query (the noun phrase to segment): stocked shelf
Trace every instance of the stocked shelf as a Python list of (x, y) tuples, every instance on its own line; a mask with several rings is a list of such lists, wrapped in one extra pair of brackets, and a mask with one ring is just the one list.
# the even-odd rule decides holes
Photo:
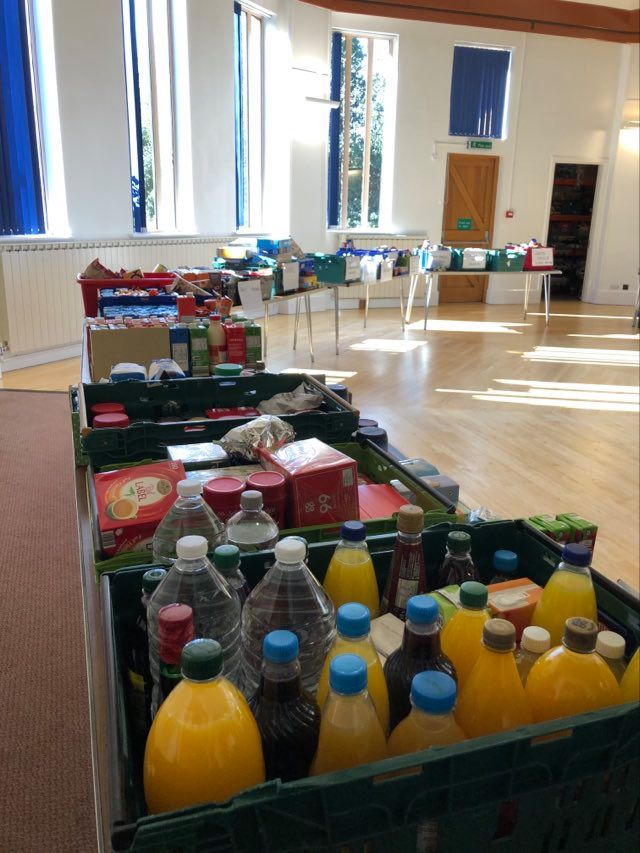
[(549, 218), (550, 222), (588, 222), (592, 219), (592, 214), (551, 214)]
[(554, 181), (554, 186), (564, 186), (578, 188), (586, 187), (591, 188), (595, 187), (595, 181), (585, 181), (580, 183), (579, 184), (575, 178), (556, 178)]

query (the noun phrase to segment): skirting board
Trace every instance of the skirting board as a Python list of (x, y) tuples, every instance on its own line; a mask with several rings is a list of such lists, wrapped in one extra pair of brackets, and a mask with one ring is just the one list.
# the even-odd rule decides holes
[(67, 345), (60, 347), (51, 348), (15, 355), (6, 355), (0, 358), (0, 375), (4, 372), (8, 372), (57, 361), (78, 357), (81, 355), (81, 342), (75, 344)]

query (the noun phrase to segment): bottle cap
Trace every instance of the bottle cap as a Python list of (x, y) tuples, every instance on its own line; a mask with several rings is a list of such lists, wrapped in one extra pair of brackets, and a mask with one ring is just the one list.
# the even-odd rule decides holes
[(586, 653), (593, 652), (596, 646), (597, 634), (597, 626), (595, 622), (589, 619), (581, 617), (570, 617), (565, 623), (563, 639), (562, 641), (564, 646), (572, 651), (579, 653)]
[(263, 656), (265, 660), (276, 663), (288, 663), (294, 661), (298, 656), (299, 645), (297, 636), (293, 632), (286, 630), (276, 630), (268, 633), (263, 640)]
[(400, 508), (397, 518), (397, 528), (399, 532), (413, 534), (422, 532), (424, 525), (424, 513), (421, 507), (414, 505), (408, 505)]
[(495, 618), (489, 620), (484, 624), (482, 641), (485, 646), (496, 651), (512, 651), (515, 647), (515, 641), (516, 633), (514, 625), (505, 619)]
[(515, 574), (518, 568), (518, 559), (517, 554), (509, 550), (498, 550), (494, 553), (493, 560), (493, 566), (494, 570), (502, 574), (507, 575)]
[(409, 598), (406, 610), (406, 618), (407, 622), (424, 625), (433, 623), (438, 619), (439, 613), (439, 608), (435, 599), (431, 596), (422, 594)]
[(550, 635), (549, 631), (541, 627), (532, 625), (526, 627), (523, 632), (521, 638), (521, 647), (535, 654), (542, 654), (549, 650), (550, 646)]
[(596, 646), (596, 652), (602, 656), (612, 660), (622, 659), (624, 655), (626, 644), (624, 639), (620, 634), (610, 631), (602, 631), (597, 635)]
[(337, 629), (338, 633), (345, 637), (354, 638), (362, 637), (368, 634), (370, 629), (370, 612), (368, 608), (360, 603), (350, 602), (339, 607), (337, 613)]
[(461, 605), (468, 608), (475, 609), (481, 609), (486, 607), (488, 599), (488, 592), (486, 586), (476, 581), (466, 581), (460, 587), (459, 595)]
[(185, 497), (201, 495), (203, 491), (202, 483), (196, 479), (185, 479), (178, 482), (176, 487), (178, 495), (181, 497)]
[(433, 714), (446, 714), (453, 710), (456, 701), (457, 689), (455, 681), (445, 673), (437, 671), (425, 671), (415, 675), (412, 681), (410, 697), (412, 702), (419, 710)]
[(263, 504), (263, 497), (260, 491), (254, 490), (243, 491), (240, 497), (240, 505), (243, 510), (252, 511), (262, 510)]
[(155, 568), (147, 571), (143, 574), (142, 583), (142, 588), (144, 593), (151, 594), (157, 587), (166, 575), (166, 570), (161, 568)]
[(341, 526), (341, 538), (347, 541), (358, 542), (366, 540), (366, 529), (364, 524), (360, 521), (346, 521)]
[(216, 322), (220, 322), (221, 320), (221, 315), (217, 313), (211, 313), (209, 317), (210, 321)]
[(213, 679), (223, 671), (223, 654), (221, 645), (213, 639), (201, 638), (187, 643), (182, 650), (181, 661), (181, 669), (183, 677), (193, 681), (207, 681)]
[(464, 554), (469, 552), (471, 548), (471, 537), (467, 532), (455, 530), (449, 533), (447, 537), (447, 547), (449, 551), (455, 554)]
[(129, 417), (124, 412), (114, 412), (94, 415), (92, 425), (94, 429), (102, 428), (121, 428), (128, 427), (130, 423)]
[(363, 691), (367, 686), (367, 668), (365, 662), (360, 656), (351, 654), (343, 654), (335, 657), (330, 663), (329, 676), (330, 687), (334, 691), (346, 695), (352, 695)]
[(578, 566), (585, 567), (590, 565), (592, 554), (587, 546), (577, 543), (569, 543), (564, 545), (561, 554), (562, 561)]
[(226, 362), (215, 366), (214, 375), (219, 376), (233, 377), (241, 375), (242, 370), (242, 365), (230, 363)]
[(116, 402), (104, 402), (91, 405), (90, 410), (92, 416), (103, 414), (118, 413), (126, 413), (124, 405)]
[(277, 561), (287, 564), (299, 563), (305, 559), (307, 550), (306, 544), (302, 539), (295, 537), (287, 537), (277, 543), (275, 547), (275, 557)]
[(235, 568), (240, 564), (240, 552), (237, 546), (230, 544), (219, 545), (214, 551), (213, 558), (213, 565), (223, 573), (229, 570)]
[(158, 613), (158, 628), (159, 654), (160, 660), (170, 664), (176, 665), (180, 663), (182, 648), (193, 639), (193, 613), (192, 608), (185, 604), (174, 603), (162, 607)]
[(196, 559), (205, 557), (208, 550), (208, 543), (206, 538), (202, 536), (192, 535), (180, 538), (176, 545), (176, 553), (178, 558), (185, 559)]
[(286, 482), (283, 475), (274, 471), (261, 471), (250, 475), (246, 480), (247, 488), (260, 491), (263, 495), (263, 499), (266, 492), (270, 497), (274, 496), (281, 497), (286, 497)]

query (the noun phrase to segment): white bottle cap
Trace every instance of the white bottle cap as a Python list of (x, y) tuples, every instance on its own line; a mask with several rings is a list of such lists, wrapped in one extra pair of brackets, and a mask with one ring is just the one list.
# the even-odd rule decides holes
[(275, 556), (277, 561), (287, 564), (299, 563), (305, 559), (306, 553), (306, 544), (298, 538), (292, 537), (287, 537), (277, 543), (275, 547)]
[(610, 631), (602, 631), (598, 633), (596, 644), (596, 652), (603, 657), (614, 660), (623, 658), (626, 644), (624, 638), (616, 632)]
[(177, 492), (180, 497), (196, 496), (203, 493), (203, 487), (200, 481), (196, 479), (185, 479), (177, 482)]
[(538, 626), (528, 626), (523, 631), (521, 639), (521, 647), (531, 652), (538, 654), (542, 654), (549, 650), (550, 646), (550, 632), (543, 628)]
[(196, 559), (205, 557), (208, 550), (208, 543), (206, 538), (202, 536), (192, 535), (179, 538), (176, 547), (177, 557), (183, 559)]
[(240, 497), (240, 505), (243, 510), (261, 510), (263, 506), (263, 498), (262, 493), (256, 490), (245, 490)]

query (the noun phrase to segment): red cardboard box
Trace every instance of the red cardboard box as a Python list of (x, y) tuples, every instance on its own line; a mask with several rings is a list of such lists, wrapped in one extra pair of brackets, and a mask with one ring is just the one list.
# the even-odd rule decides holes
[(155, 463), (94, 475), (94, 482), (102, 548), (108, 556), (128, 551), (142, 551), (151, 550), (151, 543), (155, 529), (177, 497), (176, 484), (186, 477), (182, 462), (156, 462)]
[(408, 503), (393, 487), (387, 484), (367, 484), (358, 486), (358, 492), (360, 516), (360, 520), (388, 518), (397, 513), (400, 508)]
[(315, 438), (288, 443), (273, 453), (264, 450), (260, 451), (263, 466), (268, 470), (274, 470), (284, 475), (288, 485), (289, 524), (293, 527), (301, 527), (359, 519), (359, 510), (356, 461)]

